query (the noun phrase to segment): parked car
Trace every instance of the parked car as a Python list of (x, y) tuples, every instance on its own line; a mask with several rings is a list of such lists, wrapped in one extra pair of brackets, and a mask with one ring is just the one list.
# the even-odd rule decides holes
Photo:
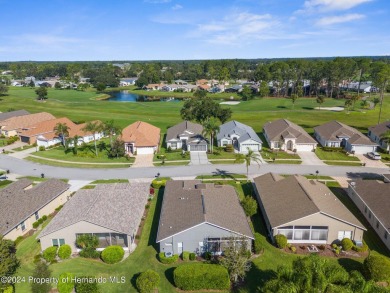
[(370, 152), (366, 154), (368, 155), (367, 156), (372, 159), (375, 160), (379, 160), (381, 159), (381, 155), (379, 153), (375, 152)]
[(2, 180), (6, 180), (8, 177), (4, 174), (2, 175), (0, 175), (0, 182)]

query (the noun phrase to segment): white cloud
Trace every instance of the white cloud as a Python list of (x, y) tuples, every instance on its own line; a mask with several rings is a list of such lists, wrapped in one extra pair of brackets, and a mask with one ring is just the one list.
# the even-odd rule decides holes
[(62, 36), (45, 34), (25, 34), (23, 35), (9, 37), (17, 41), (28, 42), (43, 45), (59, 45), (67, 43), (78, 43), (83, 42), (86, 40), (75, 38), (71, 38)]
[(179, 4), (177, 4), (173, 6), (172, 9), (173, 10), (179, 10), (183, 8), (183, 6)]
[(365, 15), (359, 14), (345, 14), (347, 15), (334, 16), (330, 16), (324, 17), (320, 19), (316, 22), (317, 25), (322, 26), (327, 26), (335, 24), (343, 23), (361, 19), (365, 17)]
[(304, 6), (305, 10), (314, 10), (319, 9), (320, 11), (341, 10), (347, 10), (364, 3), (372, 1), (373, 0), (309, 0), (305, 1)]

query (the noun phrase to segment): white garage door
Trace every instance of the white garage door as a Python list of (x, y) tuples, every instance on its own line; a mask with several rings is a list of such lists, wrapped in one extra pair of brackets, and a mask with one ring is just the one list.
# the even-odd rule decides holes
[(206, 152), (207, 150), (207, 146), (205, 145), (190, 145), (190, 151), (193, 152)]
[(367, 154), (365, 153), (376, 151), (376, 146), (354, 146), (355, 155), (356, 154)]
[(313, 145), (303, 144), (298, 144), (296, 147), (298, 152), (299, 151), (311, 151), (315, 148), (314, 147)]
[(141, 148), (137, 148), (137, 154), (153, 154), (154, 152), (154, 148), (152, 147), (143, 147)]
[(241, 152), (247, 152), (248, 148), (253, 151), (259, 151), (259, 145), (257, 144), (242, 144), (241, 147)]

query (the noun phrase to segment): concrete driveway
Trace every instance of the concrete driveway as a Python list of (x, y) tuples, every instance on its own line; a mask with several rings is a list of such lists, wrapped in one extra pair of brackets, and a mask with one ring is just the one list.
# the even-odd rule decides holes
[(207, 154), (206, 152), (190, 152), (190, 165), (206, 165), (211, 163), (208, 161)]
[(355, 155), (363, 164), (364, 162), (366, 167), (383, 168), (390, 168), (380, 160), (374, 160), (370, 159), (367, 155), (359, 154), (355, 154)]
[(302, 160), (302, 165), (326, 165), (325, 163), (316, 156), (315, 152), (314, 152), (308, 151), (310, 152), (297, 152), (300, 157)]
[(134, 165), (133, 163), (132, 168), (147, 167), (153, 167), (153, 159), (154, 155), (152, 154), (139, 154), (141, 155), (136, 155)]

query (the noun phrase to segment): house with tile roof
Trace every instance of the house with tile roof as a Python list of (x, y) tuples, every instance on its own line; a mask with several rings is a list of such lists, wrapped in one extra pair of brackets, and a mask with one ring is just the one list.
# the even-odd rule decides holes
[(114, 184), (99, 184), (93, 189), (78, 190), (53, 219), (41, 232), (37, 237), (40, 241), (42, 251), (51, 246), (59, 246), (63, 244), (67, 244), (71, 246), (73, 254), (81, 250), (76, 245), (76, 240), (78, 235), (89, 234), (97, 236), (99, 243), (97, 250), (102, 250), (106, 247), (112, 245), (117, 245), (122, 246), (124, 250), (131, 251), (134, 246), (135, 237), (142, 218), (149, 193), (149, 184), (145, 183), (118, 183)]
[(383, 150), (390, 151), (390, 144), (383, 140), (381, 137), (383, 134), (390, 131), (390, 120), (384, 122), (368, 128), (368, 137), (374, 142), (380, 146)]
[(159, 222), (156, 242), (159, 246), (160, 252), (175, 254), (180, 254), (184, 251), (194, 252), (199, 255), (207, 251), (217, 254), (221, 254), (226, 244), (232, 237), (237, 238), (248, 240), (248, 247), (251, 247), (251, 241), (254, 237), (245, 214), (234, 187), (227, 185), (215, 185), (212, 183), (203, 183), (199, 180), (184, 180), (172, 181), (166, 183)]
[(260, 151), (262, 147), (262, 142), (252, 127), (249, 126), (234, 120), (233, 120), (221, 125), (218, 133), (217, 134), (217, 138), (218, 146), (225, 146), (229, 144), (233, 145), (234, 149), (241, 153), (247, 153), (249, 149), (253, 151)]
[(202, 134), (203, 130), (203, 126), (189, 121), (184, 121), (167, 129), (166, 144), (167, 148), (176, 149), (181, 149), (185, 151), (195, 152), (207, 152), (208, 143), (205, 139)]
[(22, 130), (28, 130), (31, 126), (44, 121), (55, 119), (55, 118), (52, 114), (45, 112), (39, 112), (39, 113), (23, 115), (21, 116), (12, 117), (6, 120), (0, 121), (0, 134), (1, 134), (7, 137), (15, 136), (20, 134)]
[(375, 152), (378, 145), (370, 140), (369, 138), (356, 129), (337, 121), (331, 121), (319, 126), (314, 127), (314, 136), (322, 146), (327, 147), (340, 147), (344, 148), (348, 152), (358, 154), (365, 154), (369, 152)]
[(148, 123), (140, 121), (137, 121), (123, 129), (122, 134), (122, 139), (125, 143), (125, 149), (126, 153), (131, 154), (152, 154), (158, 151), (159, 146), (160, 142), (160, 129)]
[(33, 182), (26, 177), (15, 182), (0, 190), (0, 233), (4, 238), (14, 240), (18, 237), (26, 234), (33, 229), (33, 223), (45, 215), (47, 216), (53, 213), (57, 207), (66, 203), (70, 196), (69, 185), (61, 180), (55, 179), (51, 179), (33, 186)]
[(264, 125), (263, 130), (264, 136), (268, 144), (271, 149), (277, 149), (293, 151), (312, 151), (316, 149), (317, 143), (303, 128), (285, 119), (275, 120)]
[(361, 179), (350, 181), (348, 186), (347, 194), (367, 220), (372, 228), (389, 250), (390, 250), (390, 174), (383, 174), (383, 180), (363, 180)]
[(282, 234), (286, 236), (289, 243), (324, 244), (330, 244), (346, 238), (357, 241), (362, 241), (364, 232), (366, 229), (363, 225), (340, 201), (327, 186), (322, 183), (315, 180), (309, 180), (300, 175), (284, 177), (277, 174), (268, 173), (261, 176), (254, 178), (255, 191), (260, 208), (265, 221), (267, 230), (271, 239), (274, 239), (274, 235)]

